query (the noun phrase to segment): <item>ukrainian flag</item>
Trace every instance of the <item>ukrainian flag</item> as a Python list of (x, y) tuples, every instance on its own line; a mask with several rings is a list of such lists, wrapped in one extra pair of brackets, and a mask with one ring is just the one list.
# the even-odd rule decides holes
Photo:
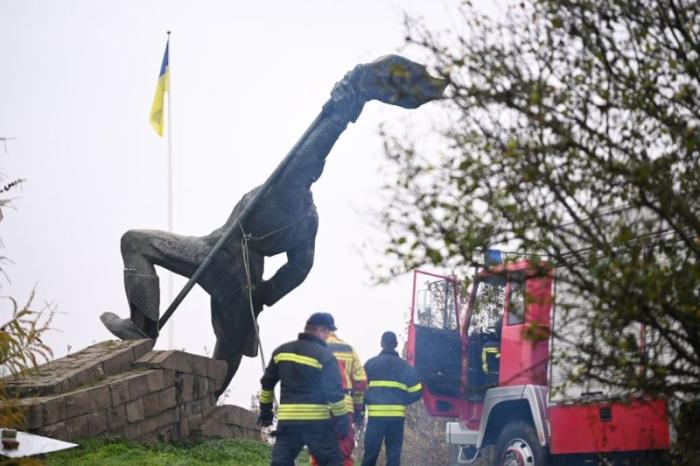
[(149, 119), (151, 124), (158, 135), (162, 137), (164, 126), (164, 96), (166, 91), (168, 91), (169, 83), (169, 40), (168, 38), (160, 71), (157, 85), (153, 101)]

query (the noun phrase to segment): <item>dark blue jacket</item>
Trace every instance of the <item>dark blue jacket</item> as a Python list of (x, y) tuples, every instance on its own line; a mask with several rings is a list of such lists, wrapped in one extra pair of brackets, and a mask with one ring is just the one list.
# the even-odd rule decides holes
[(344, 393), (336, 359), (324, 341), (308, 333), (301, 333), (297, 340), (283, 344), (274, 351), (271, 359), (261, 380), (262, 389), (260, 395), (261, 409), (271, 409), (274, 387), (279, 380), (281, 384), (281, 393), (277, 416), (280, 424), (329, 420), (332, 414), (338, 416), (347, 414), (348, 410), (344, 400)]
[(396, 420), (405, 419), (406, 406), (413, 403), (421, 398), (422, 387), (413, 368), (393, 350), (383, 349), (379, 355), (367, 361), (364, 367), (368, 377), (368, 389), (365, 395), (365, 402), (368, 408), (368, 417), (373, 419)]

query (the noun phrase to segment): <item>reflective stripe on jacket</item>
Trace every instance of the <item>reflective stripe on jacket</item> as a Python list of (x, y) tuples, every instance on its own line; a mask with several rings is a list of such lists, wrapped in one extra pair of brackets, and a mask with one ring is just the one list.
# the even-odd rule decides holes
[(352, 412), (355, 405), (362, 405), (364, 401), (364, 393), (367, 388), (367, 377), (360, 358), (351, 346), (336, 336), (335, 333), (331, 333), (327, 341), (328, 348), (332, 351), (338, 362), (339, 367), (344, 390), (346, 394), (345, 399), (348, 409)]
[(420, 399), (422, 387), (413, 368), (393, 350), (383, 349), (379, 355), (367, 361), (365, 368), (368, 379), (368, 388), (364, 398), (368, 408), (367, 414), (369, 418), (398, 419), (404, 419), (406, 411), (406, 406)]
[(283, 344), (275, 350), (261, 380), (262, 389), (259, 396), (261, 407), (271, 408), (275, 384), (280, 380), (281, 386), (280, 402), (277, 415), (279, 423), (319, 421), (330, 419), (331, 415), (340, 416), (349, 413), (346, 405), (337, 361), (323, 340), (307, 333), (300, 333), (298, 340)]

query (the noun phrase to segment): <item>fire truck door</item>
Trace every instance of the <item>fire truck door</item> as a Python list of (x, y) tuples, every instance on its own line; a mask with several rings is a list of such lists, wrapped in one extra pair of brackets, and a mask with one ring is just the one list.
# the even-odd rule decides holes
[(407, 361), (414, 366), (423, 386), (423, 398), (426, 409), (432, 416), (457, 417), (464, 402), (461, 398), (462, 349), (457, 284), (453, 278), (416, 271), (414, 275), (413, 298), (407, 352)]

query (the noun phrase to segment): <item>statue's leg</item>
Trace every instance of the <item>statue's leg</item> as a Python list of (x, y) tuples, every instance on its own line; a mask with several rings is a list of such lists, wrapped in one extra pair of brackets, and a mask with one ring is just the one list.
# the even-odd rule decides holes
[(164, 232), (154, 232), (139, 230), (129, 230), (121, 237), (121, 249), (124, 265), (124, 284), (130, 311), (131, 320), (134, 324), (151, 338), (156, 338), (158, 334), (158, 325), (160, 298), (159, 281), (154, 265), (158, 259), (157, 252), (153, 247), (153, 241)]
[[(256, 330), (250, 306), (250, 300), (245, 273), (242, 269), (244, 264), (229, 263), (228, 274), (229, 285), (224, 289), (211, 295), (211, 316), (213, 329), (217, 339), (214, 354), (215, 359), (226, 361), (228, 366), (225, 380), (219, 391), (225, 391), (238, 369), (242, 355), (253, 357), (257, 355), (257, 345)], [(262, 280), (264, 257), (252, 248), (249, 252), (249, 267), (251, 283), (254, 287)], [(253, 312), (256, 316), (262, 311), (262, 305), (253, 303)]]
[(199, 238), (183, 236), (161, 231), (149, 230), (129, 230), (122, 236), (121, 249), (124, 265), (124, 283), (130, 310), (130, 319), (121, 319), (110, 313), (105, 313), (102, 319), (110, 331), (121, 338), (157, 337), (160, 299), (159, 280), (154, 266), (157, 265), (173, 272), (187, 277), (192, 275), (209, 250), (209, 246)]
[(241, 351), (235, 349), (226, 341), (221, 339), (217, 339), (213, 357), (218, 360), (223, 360), (228, 364), (226, 376), (223, 383), (216, 393), (217, 398), (225, 391), (238, 369), (240, 365), (243, 355)]
[(228, 366), (225, 379), (217, 394), (218, 397), (228, 386), (238, 369), (243, 355), (253, 356), (257, 353), (257, 343), (246, 288), (234, 286), (239, 292), (229, 296), (225, 299), (211, 298), (211, 313), (213, 330), (216, 336), (216, 343), (213, 358), (227, 362)]

